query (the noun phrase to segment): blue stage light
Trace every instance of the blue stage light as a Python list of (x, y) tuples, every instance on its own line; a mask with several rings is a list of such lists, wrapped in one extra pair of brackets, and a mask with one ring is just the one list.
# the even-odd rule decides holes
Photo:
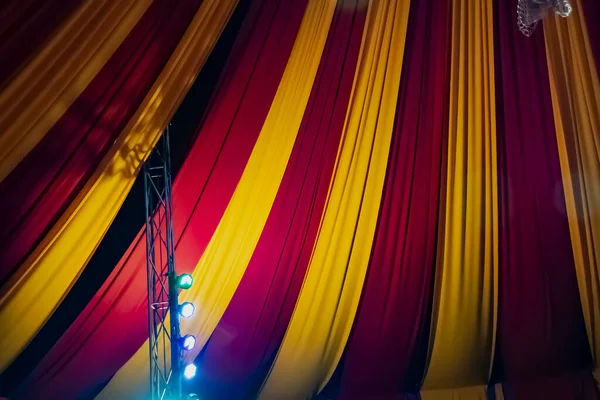
[(195, 377), (197, 371), (197, 367), (193, 364), (189, 364), (185, 366), (183, 374), (186, 379), (191, 379)]
[(179, 310), (180, 315), (184, 318), (190, 318), (194, 313), (195, 309), (194, 305), (190, 302), (185, 302), (180, 305)]

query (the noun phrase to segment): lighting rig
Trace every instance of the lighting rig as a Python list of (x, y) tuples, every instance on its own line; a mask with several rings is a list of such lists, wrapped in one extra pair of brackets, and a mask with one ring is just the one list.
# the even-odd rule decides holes
[(180, 290), (188, 290), (193, 284), (192, 274), (177, 275), (175, 266), (172, 211), (172, 182), (170, 158), (169, 127), (167, 127), (155, 149), (143, 166), (146, 218), (146, 248), (148, 300), (150, 374), (150, 391), (152, 400), (179, 400), (185, 398), (195, 398), (194, 395), (183, 396), (182, 387), (182, 378), (191, 379), (195, 376), (197, 368), (193, 363), (183, 365), (183, 353), (192, 350), (196, 343), (196, 339), (192, 334), (180, 335), (179, 318), (192, 318), (196, 307), (190, 302), (179, 303), (178, 294)]

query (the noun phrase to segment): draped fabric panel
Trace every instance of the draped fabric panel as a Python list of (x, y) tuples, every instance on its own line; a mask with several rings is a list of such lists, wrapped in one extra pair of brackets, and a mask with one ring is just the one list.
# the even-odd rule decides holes
[(236, 4), (236, 0), (224, 1), (204, 1), (169, 61), (150, 90), (140, 107), (102, 162), (81, 193), (34, 252), (25, 262), (26, 274), (0, 298), (0, 347), (4, 350), (0, 354), (0, 371), (4, 370), (9, 362), (19, 354), (53, 312), (79, 275), (113, 220), (133, 183), (141, 164), (146, 158), (182, 99), (183, 95), (208, 55)]
[[(291, 7), (278, 7), (280, 0), (270, 0), (269, 2), (253, 3), (235, 46), (194, 144), (173, 185), (173, 210), (178, 272), (191, 272), (214, 232), (240, 178), (270, 107), (295, 39), (306, 4), (305, 0), (295, 1)], [(111, 377), (147, 339), (145, 247), (145, 239), (142, 230), (128, 251), (91, 302), (22, 386), (20, 399), (74, 397), (95, 383)], [(95, 369), (86, 368), (90, 359), (97, 359)], [(127, 332), (120, 328), (127, 324)], [(75, 385), (72, 376), (78, 376)]]
[(600, 5), (597, 1), (591, 0), (581, 0), (575, 4), (581, 8), (578, 12), (582, 17), (580, 23), (584, 23), (587, 31), (587, 36), (594, 58), (597, 72), (600, 71)]
[(367, 266), (379, 208), (393, 127), (395, 106), (398, 91), (410, 3), (405, 1), (372, 2), (367, 14), (357, 69), (335, 170), (325, 210), (305, 280), (289, 325), (273, 366), (260, 394), (260, 399), (304, 399), (322, 390), (336, 368), (349, 335), (358, 304)]
[[(46, 323), (24, 350), (0, 376), (0, 392), (12, 397), (29, 374), (35, 369), (61, 337), (80, 315), (113, 271), (144, 224), (145, 218), (145, 207), (140, 207), (144, 202), (144, 174), (139, 174), (118, 213), (79, 277), (61, 303)], [(221, 81), (221, 76), (247, 14), (250, 1), (242, 0), (236, 7), (211, 53), (169, 124), (170, 136), (171, 168), (173, 180), (177, 177), (194, 141), (198, 127), (204, 113), (208, 108)], [(108, 382), (97, 381), (94, 389), (90, 388), (88, 392), (99, 393)], [(145, 281), (145, 263), (141, 268), (139, 280)], [(66, 356), (66, 350), (61, 353), (61, 357)], [(143, 308), (143, 315), (148, 312)], [(107, 318), (101, 320), (106, 323)]]
[[(200, 312), (193, 318), (180, 321), (181, 331), (193, 334), (197, 340), (195, 348), (185, 353), (185, 357), (192, 360), (207, 341), (222, 316), (236, 289), (260, 237), (284, 174), (307, 104), (316, 75), (336, 5), (336, 1), (310, 0), (307, 5), (304, 17), (277, 92), (248, 162), (226, 210), (216, 230), (193, 273), (195, 285), (180, 294), (180, 301), (192, 301)], [(100, 399), (129, 398), (146, 398), (148, 385), (148, 344), (144, 343), (136, 353), (117, 373), (98, 397)]]
[(598, 67), (595, 63), (585, 22), (582, 17), (582, 10), (575, 8), (567, 19), (548, 18), (544, 27), (546, 49), (558, 149), (571, 239), (579, 288), (579, 293), (595, 367), (600, 359), (600, 245), (598, 241), (600, 237), (600, 159), (599, 153), (600, 123), (600, 87)]
[(433, 311), (431, 357), (424, 385), (425, 390), (482, 385), (486, 385), (491, 370), (494, 346), (497, 301), (498, 229), (496, 160), (494, 67), (492, 0), (457, 0), (452, 2), (452, 47), (449, 118), (448, 157), (445, 220), (440, 227), (442, 246), (436, 279), (436, 298)]
[(588, 366), (588, 349), (584, 322), (580, 304), (566, 212), (554, 123), (542, 29), (529, 38), (514, 29), (514, 7), (508, 2), (496, 1), (494, 33), (496, 44), (496, 91), (499, 198), (499, 286), (497, 356), (501, 358), (503, 381), (525, 380), (543, 376), (553, 376), (580, 370)]
[(55, 32), (67, 18), (72, 13), (82, 4), (82, 0), (66, 0), (54, 3), (40, 0), (9, 0), (0, 11), (0, 61), (0, 91), (11, 78), (30, 59), (34, 56), (37, 50), (41, 48), (47, 38)]
[[(194, 273), (194, 286), (179, 297), (196, 303), (197, 315), (181, 323), (182, 333), (198, 336), (197, 347), (185, 357), (199, 366), (198, 376), (184, 386), (208, 399), (463, 399), (599, 399), (600, 394), (592, 371), (600, 355), (599, 235), (600, 173), (600, 85), (597, 26), (600, 5), (590, 0), (573, 1), (573, 13), (565, 19), (549, 14), (531, 38), (517, 31), (514, 0), (424, 0), (243, 0), (250, 8), (206, 113), (203, 104), (193, 104), (190, 117), (187, 158), (173, 185), (177, 271)], [(49, 10), (38, 0), (22, 0), (30, 13), (9, 2), (0, 12), (0, 53), (17, 49), (10, 42), (45, 29), (48, 36), (23, 46), (22, 60), (14, 59), (0, 98), (0, 180), (0, 281), (0, 342), (1, 393), (19, 399), (146, 399), (148, 370), (145, 240), (141, 214), (114, 250), (104, 236), (121, 228), (112, 221), (129, 208), (122, 206), (140, 169), (187, 92), (238, 0), (124, 0), (67, 0), (43, 28), (31, 25)], [(61, 331), (75, 320), (47, 354), (49, 325)], [(41, 353), (25, 373), (26, 358), (21, 350)]]
[(312, 250), (329, 186), (344, 121), (360, 45), (366, 9), (355, 2), (345, 2), (345, 6), (337, 8), (300, 130), (276, 198), (258, 243), (242, 279), (226, 311), (196, 362), (199, 368), (199, 380), (194, 383), (193, 392), (208, 398), (237, 399), (252, 398), (257, 385), (267, 373), (276, 351), (283, 337), (295, 304)]
[(359, 309), (343, 361), (340, 399), (397, 399), (400, 392), (417, 392), (425, 368), (434, 277), (440, 204), (445, 188), (446, 139), (448, 134), (448, 105), (450, 50), (449, 44), (450, 16), (450, 1), (411, 1), (411, 6), (395, 123), (379, 220), (374, 240), (373, 249)]
[(73, 103), (102, 68), (140, 19), (152, 2), (148, 0), (103, 0), (95, 1), (87, 0), (69, 19), (38, 55), (0, 92), (0, 181), (2, 181), (45, 135)]
[(3, 280), (7, 279), (58, 219), (76, 195), (81, 195), (83, 187), (144, 98), (172, 53), (201, 2), (197, 0), (186, 0), (175, 6), (169, 0), (160, 0), (153, 3), (129, 35), (94, 79), (39, 143), (0, 185), (0, 195), (5, 206), (0, 209), (0, 220), (4, 221), (0, 229), (0, 287)]
[(421, 400), (489, 400), (489, 394), (484, 386), (471, 386), (473, 387), (468, 387), (452, 389), (447, 389), (427, 390), (421, 391), (420, 396)]
[(588, 371), (562, 374), (551, 378), (543, 378), (524, 380), (519, 382), (503, 383), (503, 389), (504, 397), (508, 400), (552, 399), (560, 400), (565, 399), (590, 400), (596, 400), (600, 398), (600, 392), (597, 383), (592, 374)]

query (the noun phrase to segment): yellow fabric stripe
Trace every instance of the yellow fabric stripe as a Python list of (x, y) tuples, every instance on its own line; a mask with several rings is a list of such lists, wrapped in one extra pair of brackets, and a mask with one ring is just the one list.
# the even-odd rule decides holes
[(72, 15), (44, 48), (15, 78), (0, 94), (0, 182), (4, 179), (35, 146), (68, 109), (102, 68), (138, 21), (152, 2), (151, 0), (86, 0), (82, 6)]
[[(188, 320), (181, 320), (181, 332), (194, 334), (197, 339), (196, 350), (185, 354), (191, 362), (205, 344), (224, 313), (246, 269), (267, 220), (289, 160), (318, 69), (335, 8), (336, 0), (310, 0), (308, 5), (283, 76), (261, 132), (232, 198), (208, 246), (193, 273), (194, 281), (192, 288), (181, 293), (180, 301), (192, 301), (200, 312)], [(116, 375), (98, 397), (98, 399), (128, 399), (145, 398), (144, 388), (148, 388), (148, 342), (146, 342)]]
[(469, 387), (453, 389), (425, 390), (420, 392), (421, 400), (488, 400), (486, 386), (475, 386), (473, 387)]
[(451, 78), (450, 90), (448, 156), (445, 220), (440, 241), (444, 244), (439, 257), (433, 315), (429, 365), (424, 385), (424, 389), (439, 389), (483, 385), (487, 384), (491, 368), (494, 348), (497, 301), (498, 227), (495, 116), (494, 61), (492, 0), (454, 0), (453, 4)]
[(334, 175), (315, 247), (297, 304), (274, 365), (260, 395), (260, 399), (306, 399), (324, 387), (336, 368), (348, 338), (359, 301), (369, 259), (380, 204), (393, 128), (410, 3), (403, 0), (373, 1), (368, 11), (354, 83)]
[(590, 45), (585, 21), (581, 14), (581, 7), (576, 6), (569, 17), (563, 18), (551, 16), (544, 21), (544, 29), (552, 99), (563, 184), (580, 296), (588, 335), (596, 367), (600, 359), (600, 86), (597, 69)]
[(51, 315), (76, 280), (111, 224), (134, 182), (137, 172), (160, 136), (163, 129), (180, 103), (210, 52), (238, 1), (236, 0), (205, 0), (193, 20), (172, 56), (138, 110), (94, 175), (68, 210), (24, 265), (26, 272), (18, 282), (12, 282), (10, 290), (0, 301), (0, 373), (20, 353)]

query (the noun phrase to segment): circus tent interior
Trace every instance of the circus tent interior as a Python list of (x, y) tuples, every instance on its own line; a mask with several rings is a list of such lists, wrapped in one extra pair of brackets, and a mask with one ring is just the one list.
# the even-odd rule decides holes
[(179, 301), (195, 305), (193, 317), (177, 319), (181, 333), (195, 336), (195, 346), (182, 353), (184, 362), (195, 365), (196, 375), (182, 380), (183, 392), (208, 400), (417, 400), (600, 400), (597, 376), (600, 359), (600, 2), (594, 0), (10, 0), (0, 3), (0, 398), (25, 400), (150, 399), (148, 245), (144, 164), (168, 141), (172, 184), (170, 196), (174, 266), (194, 284), (178, 293)]

